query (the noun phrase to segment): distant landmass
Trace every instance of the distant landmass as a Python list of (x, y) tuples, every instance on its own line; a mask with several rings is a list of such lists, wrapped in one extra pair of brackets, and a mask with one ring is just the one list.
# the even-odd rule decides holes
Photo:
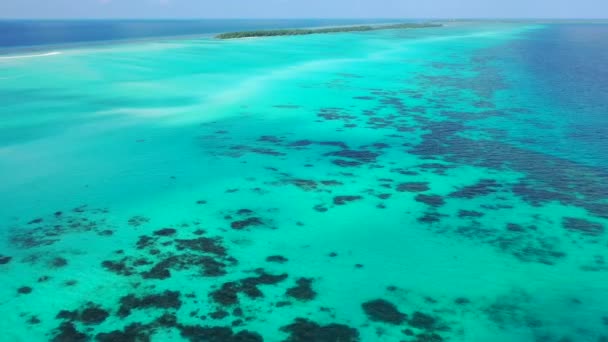
[(182, 20), (137, 20), (133, 19), (113, 20), (0, 20), (0, 54), (12, 52), (16, 49), (35, 50), (39, 49), (47, 51), (49, 46), (58, 47), (69, 47), (89, 44), (152, 39), (164, 37), (179, 37), (190, 36), (211, 37), (224, 32), (235, 32), (286, 29), (302, 29), (367, 25), (374, 26), (390, 23), (412, 23), (412, 21), (402, 20), (391, 21), (385, 18), (376, 19), (204, 19)]
[(223, 33), (216, 36), (219, 39), (232, 39), (258, 37), (281, 36), (307, 35), (316, 34), (321, 34), (347, 32), (357, 32), (381, 30), (394, 29), (407, 29), (420, 28), (439, 27), (443, 26), (442, 24), (430, 23), (404, 23), (400, 24), (383, 25), (373, 26), (369, 25), (357, 26), (351, 26), (335, 27), (312, 29), (287, 29), (265, 30), (235, 32)]

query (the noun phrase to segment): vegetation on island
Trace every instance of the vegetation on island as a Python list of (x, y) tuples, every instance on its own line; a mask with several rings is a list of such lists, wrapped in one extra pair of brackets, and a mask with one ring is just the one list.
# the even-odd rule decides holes
[(258, 37), (283, 36), (321, 34), (347, 32), (358, 32), (393, 29), (407, 29), (420, 28), (439, 27), (443, 26), (442, 24), (430, 23), (400, 23), (402, 24), (381, 25), (373, 26), (369, 25), (359, 26), (351, 26), (310, 29), (285, 29), (267, 30), (247, 31), (223, 33), (216, 36), (219, 39), (232, 39)]

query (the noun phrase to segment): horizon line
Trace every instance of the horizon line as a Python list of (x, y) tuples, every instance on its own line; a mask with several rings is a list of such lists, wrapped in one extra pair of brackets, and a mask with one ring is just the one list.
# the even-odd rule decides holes
[(386, 19), (395, 20), (608, 20), (608, 17), (222, 17), (184, 17), (180, 18), (172, 17), (58, 17), (54, 18), (18, 17), (0, 17), (0, 20), (92, 20), (173, 20), (177, 21), (186, 20), (382, 20)]

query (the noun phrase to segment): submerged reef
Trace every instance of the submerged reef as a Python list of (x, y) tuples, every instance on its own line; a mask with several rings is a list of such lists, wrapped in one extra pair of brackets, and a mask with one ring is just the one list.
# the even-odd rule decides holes
[(426, 182), (408, 182), (406, 183), (402, 183), (397, 185), (396, 190), (400, 192), (424, 192), (429, 190), (429, 184)]
[(284, 281), (289, 276), (286, 274), (274, 275), (267, 273), (262, 269), (257, 270), (258, 276), (248, 277), (235, 282), (229, 282), (222, 284), (220, 288), (211, 292), (210, 297), (217, 303), (226, 306), (237, 304), (239, 301), (238, 293), (242, 293), (250, 298), (264, 297), (263, 293), (258, 286), (263, 285), (273, 285)]
[(359, 337), (359, 333), (357, 330), (346, 325), (333, 323), (326, 325), (321, 325), (319, 324), (304, 318), (297, 318), (294, 322), (281, 328), (284, 331), (290, 334), (288, 338), (283, 342), (356, 342), (360, 341)]
[(583, 219), (577, 218), (565, 217), (563, 220), (563, 225), (565, 229), (572, 231), (578, 232), (582, 234), (591, 235), (595, 236), (603, 234), (605, 229), (601, 223), (593, 222)]
[[(222, 239), (218, 237), (197, 237), (189, 239), (181, 239), (173, 238), (174, 234), (172, 227), (155, 231), (153, 236), (141, 235), (136, 244), (136, 249), (141, 252), (133, 256), (124, 256), (117, 260), (105, 260), (101, 264), (106, 270), (122, 276), (131, 276), (138, 274), (145, 279), (152, 279), (163, 280), (171, 277), (171, 271), (195, 270), (199, 276), (214, 277), (222, 276), (227, 273), (227, 268), (237, 264), (237, 260), (230, 256), (226, 247), (224, 247)], [(175, 251), (160, 252), (164, 249), (164, 245), (175, 245)], [(154, 256), (155, 262), (148, 259), (150, 255)]]
[(164, 293), (147, 295), (140, 298), (132, 294), (122, 297), (120, 300), (121, 305), (118, 311), (118, 315), (122, 317), (126, 317), (135, 309), (157, 308), (166, 309), (179, 309), (183, 303), (180, 299), (180, 293), (176, 291), (165, 291)]
[(361, 196), (345, 195), (343, 196), (338, 196), (334, 197), (333, 202), (336, 205), (344, 205), (350, 202), (352, 202), (360, 200), (364, 197)]
[[(598, 286), (607, 272), (608, 173), (601, 167), (578, 161), (535, 143), (543, 134), (521, 137), (516, 129), (543, 125), (537, 100), (520, 109), (512, 99), (520, 94), (507, 88), (506, 66), (491, 56), (492, 47), (461, 54), (486, 38), (475, 35), (474, 44), (456, 44), (440, 51), (441, 59), (406, 54), (402, 41), (411, 33), (396, 31), (374, 36), (374, 47), (388, 47), (382, 58), (361, 58), (357, 48), (343, 50), (321, 63), (281, 55), (281, 70), (261, 76), (268, 92), (249, 91), (259, 85), (248, 81), (210, 103), (226, 106), (226, 116), (209, 119), (204, 113), (188, 117), (200, 123), (155, 127), (152, 133), (129, 130), (128, 142), (137, 139), (138, 145), (118, 152), (148, 156), (152, 161), (135, 159), (133, 165), (107, 165), (134, 168), (120, 174), (119, 184), (133, 182), (133, 203), (95, 196), (106, 183), (88, 184), (62, 207), (29, 212), (6, 219), (6, 243), (0, 255), (0, 269), (17, 281), (8, 282), (3, 306), (17, 313), (22, 326), (43, 339), (58, 341), (149, 341), (173, 338), (206, 342), (283, 341), (344, 342), (361, 340), (427, 342), (473, 340), (471, 322), (500, 339), (522, 336), (540, 341), (602, 341), (608, 318), (599, 308)], [(514, 276), (494, 289), (473, 286), (508, 271), (539, 275), (532, 284)], [(545, 293), (531, 291), (550, 278), (553, 286), (578, 275), (589, 281), (578, 287), (566, 286)], [(59, 306), (52, 313), (32, 305), (52, 296)], [(520, 41), (511, 46), (495, 45), (506, 53), (522, 47)], [(77, 187), (82, 180), (66, 169), (66, 174)], [(257, 48), (257, 43), (235, 48), (232, 52)], [(479, 279), (470, 277), (471, 265), (479, 268)], [(177, 87), (183, 79), (179, 72), (171, 77)], [(295, 53), (299, 48), (290, 46), (278, 52)], [(322, 47), (326, 38), (307, 41)], [(492, 34), (492, 45), (502, 39), (500, 34)], [(72, 197), (58, 190), (52, 196)], [(105, 169), (96, 176), (110, 179)], [(185, 133), (175, 140), (169, 132)], [(399, 39), (392, 49), (387, 39)], [(115, 202), (112, 212), (102, 206)], [(100, 201), (84, 206), (83, 199)], [(200, 98), (186, 99), (198, 106)], [(288, 31), (263, 35), (292, 34)], [(548, 305), (556, 310), (538, 310)]]
[(296, 286), (291, 288), (287, 289), (286, 294), (289, 296), (301, 301), (308, 301), (312, 300), (316, 297), (317, 293), (312, 288), (313, 279), (309, 278), (299, 278), (296, 282)]
[(375, 300), (369, 301), (362, 304), (362, 307), (367, 316), (373, 321), (381, 322), (398, 325), (406, 321), (407, 315), (400, 312), (394, 304), (382, 299), (377, 299)]
[(4, 265), (9, 263), (12, 259), (12, 257), (8, 256), (0, 255), (0, 265)]

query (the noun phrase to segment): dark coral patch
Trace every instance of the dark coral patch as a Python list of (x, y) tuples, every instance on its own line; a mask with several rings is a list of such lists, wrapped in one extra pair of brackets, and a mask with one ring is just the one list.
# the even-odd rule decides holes
[(313, 141), (309, 140), (300, 140), (293, 142), (289, 144), (289, 146), (296, 147), (301, 147), (308, 146), (314, 143)]
[(256, 217), (251, 217), (246, 219), (232, 222), (231, 224), (231, 228), (238, 230), (239, 230), (252, 226), (258, 226), (263, 225), (263, 221), (260, 218)]
[(28, 222), (29, 225), (35, 224), (39, 224), (43, 222), (43, 219), (41, 218), (37, 218), (35, 219), (34, 219)]
[(428, 185), (428, 182), (405, 182), (407, 183), (402, 183), (397, 185), (396, 190), (400, 192), (422, 192), (427, 191), (430, 189)]
[(292, 179), (288, 182), (299, 188), (305, 191), (312, 191), (317, 189), (317, 182), (313, 180), (301, 179)]
[(333, 180), (324, 180), (326, 181), (321, 181), (321, 185), (322, 184), (326, 186), (338, 186), (343, 185), (343, 183), (339, 181)]
[(226, 264), (208, 256), (195, 255), (189, 254), (185, 254), (181, 255), (173, 255), (159, 262), (148, 271), (142, 273), (142, 276), (147, 279), (166, 279), (171, 276), (170, 269), (175, 269), (180, 270), (187, 269), (191, 267), (198, 267), (202, 275), (212, 277), (222, 276), (222, 275), (226, 274)]
[(466, 305), (470, 303), (470, 300), (468, 298), (464, 297), (459, 297), (454, 300), (454, 302), (455, 304), (460, 305)]
[(275, 275), (269, 274), (262, 270), (258, 270), (259, 276), (245, 278), (240, 281), (240, 290), (244, 293), (251, 298), (263, 297), (263, 294), (258, 288), (259, 285), (271, 285), (276, 284), (283, 281), (289, 276), (286, 274)]
[(590, 203), (586, 205), (586, 209), (592, 214), (599, 217), (606, 218), (608, 219), (608, 203)]
[(417, 328), (425, 330), (431, 330), (435, 328), (436, 328), (437, 320), (433, 317), (427, 314), (423, 313), (417, 311), (413, 313), (412, 317), (409, 321), (409, 325), (410, 325)]
[(281, 330), (290, 334), (290, 336), (283, 342), (356, 342), (360, 340), (358, 331), (354, 328), (341, 324), (334, 323), (323, 326), (309, 320), (302, 318), (297, 318), (293, 323), (281, 328)]
[(238, 333), (234, 334), (233, 330), (227, 327), (213, 327), (191, 326), (179, 325), (178, 328), (180, 331), (181, 336), (193, 342), (262, 342), (263, 338), (259, 334), (245, 330)]
[(177, 244), (177, 249), (180, 250), (185, 250), (185, 249), (193, 251), (214, 254), (218, 256), (226, 256), (227, 252), (226, 248), (221, 244), (221, 240), (218, 238), (212, 238), (201, 237), (194, 239), (185, 239), (181, 240), (179, 239), (175, 240)]
[[(222, 239), (215, 237), (199, 237), (191, 239), (177, 239), (168, 241), (158, 236), (168, 235), (172, 237), (174, 228), (165, 228), (158, 231), (160, 235), (150, 236), (140, 236), (136, 245), (137, 250), (145, 250), (145, 254), (156, 255), (156, 263), (145, 257), (127, 256), (119, 260), (107, 260), (102, 263), (103, 268), (120, 275), (127, 276), (138, 274), (145, 279), (156, 279), (163, 280), (171, 277), (171, 271), (193, 270), (198, 272), (201, 276), (216, 277), (227, 273), (226, 268), (239, 262), (237, 260), (229, 256), (227, 250), (222, 244)], [(167, 251), (165, 247), (174, 243), (176, 251)], [(205, 234), (204, 230), (199, 229), (194, 232), (195, 236)], [(182, 224), (181, 227), (188, 227), (190, 224)], [(141, 268), (148, 265), (146, 270)], [(120, 254), (125, 254), (122, 250)]]
[(267, 135), (265, 136), (260, 136), (262, 137), (258, 138), (258, 141), (274, 143), (277, 144), (282, 142), (282, 138), (280, 137)]
[(36, 316), (31, 316), (27, 321), (28, 324), (33, 325), (40, 324), (41, 322), (41, 320)]
[(263, 292), (257, 287), (261, 285), (272, 285), (284, 281), (289, 276), (286, 274), (274, 275), (266, 273), (264, 270), (257, 270), (259, 276), (250, 277), (242, 279), (239, 281), (225, 283), (218, 289), (210, 293), (210, 297), (216, 302), (225, 306), (237, 304), (239, 301), (238, 294), (242, 293), (251, 298), (259, 298), (264, 296)]
[(543, 203), (554, 201), (565, 203), (571, 203), (572, 201), (567, 194), (545, 189), (534, 185), (522, 182), (517, 184), (512, 187), (512, 192), (516, 195), (520, 197), (527, 202), (535, 206), (539, 206)]
[(123, 330), (116, 330), (106, 333), (101, 333), (97, 334), (95, 338), (99, 342), (136, 342), (143, 341), (141, 342), (151, 341), (149, 333), (148, 328), (138, 323), (134, 323), (129, 325)]
[(418, 194), (415, 198), (416, 201), (419, 202), (423, 203), (432, 207), (439, 207), (445, 204), (445, 202), (441, 196), (435, 195)]
[(316, 211), (319, 212), (327, 212), (328, 210), (324, 205), (318, 204), (320, 205), (316, 205), (312, 208)]
[(16, 291), (20, 294), (29, 294), (34, 290), (31, 287), (27, 286), (22, 286)]
[(176, 229), (172, 228), (163, 228), (154, 232), (154, 235), (161, 236), (169, 236), (173, 235), (177, 232)]
[(151, 220), (150, 219), (146, 217), (138, 215), (139, 216), (134, 216), (129, 219), (128, 222), (129, 225), (134, 227), (138, 227), (147, 223)]
[(78, 311), (61, 310), (56, 316), (57, 319), (72, 320), (77, 320), (79, 316)]
[(232, 340), (232, 342), (263, 342), (263, 339), (261, 335), (257, 333), (245, 330), (244, 330), (235, 334)]
[(260, 148), (242, 145), (236, 145), (230, 147), (230, 150), (235, 151), (239, 151), (236, 153), (240, 154), (248, 152), (251, 153), (264, 155), (277, 156), (284, 156), (285, 154), (286, 153), (279, 152), (269, 148)]
[(601, 223), (593, 222), (583, 219), (578, 218), (564, 217), (562, 224), (564, 228), (571, 231), (575, 231), (584, 234), (589, 235), (593, 235), (595, 236), (603, 234), (604, 230), (604, 226)]
[(464, 210), (460, 210), (458, 214), (458, 217), (463, 218), (479, 218), (484, 216), (484, 214), (480, 212), (474, 211)]
[(368, 146), (370, 147), (380, 149), (387, 149), (391, 146), (389, 144), (383, 143), (374, 143)]
[(465, 198), (470, 199), (475, 197), (488, 195), (496, 192), (500, 188), (500, 184), (496, 180), (488, 179), (482, 179), (477, 183), (473, 185), (463, 187), (460, 189), (451, 193), (448, 197), (457, 198)]
[(213, 319), (220, 320), (230, 315), (229, 314), (227, 311), (223, 310), (219, 310), (209, 314), (209, 318), (210, 317)]
[(338, 157), (348, 159), (355, 160), (361, 163), (366, 163), (375, 162), (377, 157), (381, 154), (369, 151), (361, 150), (350, 150), (346, 149), (344, 150), (327, 153), (324, 155)]
[(443, 342), (444, 338), (439, 335), (435, 333), (423, 333), (418, 335), (417, 335), (415, 340), (413, 341), (416, 342)]
[(334, 197), (333, 202), (336, 205), (344, 205), (350, 202), (361, 200), (364, 197), (360, 196), (354, 196), (350, 195), (348, 196), (338, 196)]
[(8, 264), (12, 259), (12, 257), (8, 256), (6, 256), (0, 255), (0, 265)]
[(43, 282), (45, 282), (51, 279), (51, 277), (47, 276), (42, 276), (40, 277), (39, 277), (37, 281), (40, 283)]
[(148, 247), (152, 246), (155, 241), (155, 239), (149, 236), (141, 235), (138, 239), (136, 246), (137, 249), (144, 249)]
[(268, 262), (280, 263), (284, 263), (288, 261), (289, 260), (285, 257), (280, 255), (272, 255), (274, 256), (270, 256), (265, 259)]
[(324, 146), (328, 146), (339, 147), (345, 150), (348, 149), (348, 145), (346, 143), (338, 141), (323, 141), (318, 143), (318, 144)]
[(317, 293), (312, 288), (313, 279), (309, 278), (299, 278), (296, 283), (297, 285), (291, 288), (287, 289), (286, 294), (291, 297), (295, 298), (302, 301), (309, 301), (315, 298)]
[(238, 295), (240, 288), (238, 282), (229, 282), (223, 284), (220, 288), (210, 293), (211, 298), (217, 303), (226, 306), (237, 304), (239, 302)]
[(377, 299), (375, 300), (369, 301), (362, 304), (362, 308), (370, 320), (375, 321), (398, 325), (403, 323), (406, 319), (408, 315), (401, 313), (395, 305), (385, 300), (381, 299)]
[(417, 166), (421, 169), (425, 169), (430, 170), (434, 173), (440, 175), (446, 175), (446, 171), (452, 168), (454, 168), (454, 166), (444, 165), (446, 164), (432, 163), (427, 163)]
[(422, 216), (417, 219), (418, 222), (429, 224), (440, 222), (443, 215), (438, 213), (427, 212)]
[(124, 317), (128, 316), (132, 310), (139, 309), (147, 309), (151, 308), (166, 309), (179, 309), (182, 304), (180, 297), (180, 293), (177, 291), (168, 291), (158, 294), (147, 295), (142, 297), (138, 297), (133, 294), (126, 295), (120, 299), (121, 306), (118, 312), (119, 316)]
[(415, 176), (419, 174), (418, 172), (409, 170), (402, 168), (394, 168), (390, 170), (392, 171), (390, 172), (397, 173), (402, 175), (411, 176)]
[(55, 257), (51, 262), (51, 266), (56, 268), (60, 268), (65, 266), (69, 263), (68, 262), (65, 258), (61, 257)]
[(109, 315), (107, 311), (98, 307), (93, 306), (85, 309), (80, 315), (80, 319), (83, 323), (88, 324), (98, 324), (106, 320)]
[(241, 209), (240, 209), (235, 213), (238, 215), (242, 216), (246, 216), (251, 215), (255, 213), (253, 210), (245, 208)]
[(351, 161), (339, 159), (334, 159), (336, 160), (332, 160), (332, 163), (338, 166), (343, 167), (354, 167), (362, 165), (362, 163), (357, 161)]
[(52, 340), (54, 342), (84, 342), (89, 340), (89, 337), (85, 334), (77, 330), (74, 324), (70, 322), (63, 322), (58, 329), (58, 334), (56, 334)]
[(119, 275), (128, 276), (132, 275), (134, 273), (134, 269), (127, 264), (127, 258), (123, 258), (123, 259), (116, 261), (107, 260), (102, 262), (102, 267), (109, 271)]
[[(47, 220), (41, 218), (33, 220), (31, 224), (37, 225), (30, 229), (16, 229), (20, 227), (12, 227), (9, 237), (11, 243), (21, 248), (30, 248), (51, 245), (61, 240), (61, 236), (72, 233), (88, 232), (92, 231), (99, 234), (105, 230), (106, 226), (101, 226), (105, 222), (105, 218), (98, 219), (93, 215), (107, 213), (106, 209), (88, 209), (84, 206), (74, 210), (75, 215), (68, 216), (56, 215)], [(91, 215), (79, 215), (87, 209)]]
[(518, 224), (512, 223), (508, 223), (506, 227), (507, 230), (513, 232), (523, 232), (525, 231), (524, 227)]

